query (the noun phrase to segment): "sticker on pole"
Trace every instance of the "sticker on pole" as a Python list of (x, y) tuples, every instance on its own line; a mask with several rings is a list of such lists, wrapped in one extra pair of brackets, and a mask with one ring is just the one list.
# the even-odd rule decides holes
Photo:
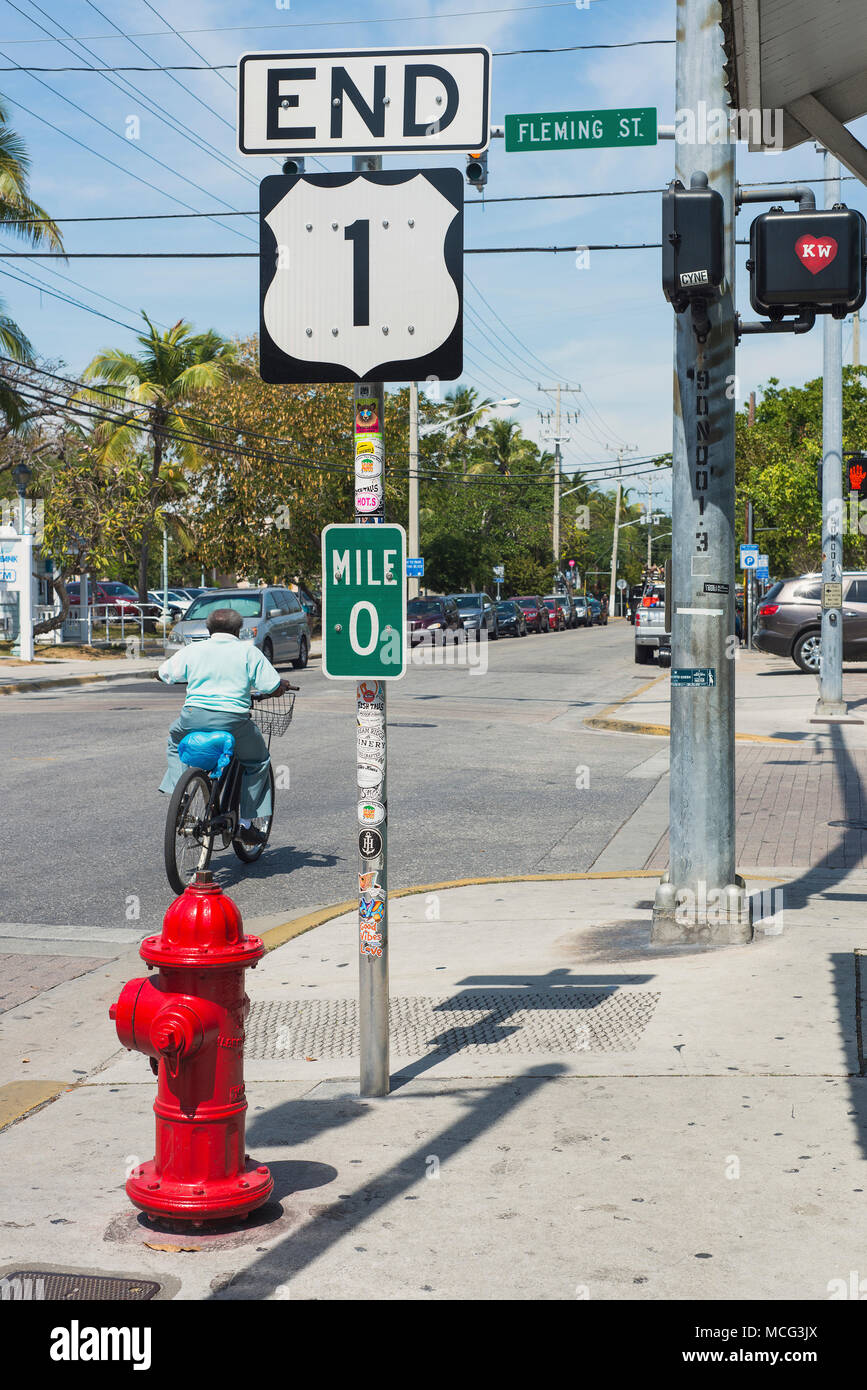
[(674, 668), (671, 672), (671, 685), (678, 687), (716, 687), (716, 668)]
[(403, 527), (388, 523), (374, 527), (352, 524), (332, 524), (322, 532), (322, 669), (326, 678), (375, 682), (402, 678), (406, 669), (406, 587), (405, 583), (406, 541)]

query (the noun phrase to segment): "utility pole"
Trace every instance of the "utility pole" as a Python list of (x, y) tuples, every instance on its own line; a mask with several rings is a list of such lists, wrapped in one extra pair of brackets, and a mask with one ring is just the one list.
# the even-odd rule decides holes
[[(823, 370), (822, 569), (821, 654), (817, 701), (814, 718), (821, 720), (838, 718), (847, 714), (842, 689), (842, 535), (843, 511), (842, 458), (842, 321), (827, 313), (824, 317)], [(835, 155), (826, 149), (824, 157), (825, 207), (830, 208), (841, 201), (840, 164)]]
[(648, 528), (647, 537), (647, 566), (650, 570), (652, 563), (652, 528), (653, 522), (652, 499), (653, 492), (652, 487), (652, 475), (647, 477), (648, 499), (648, 505), (647, 524)]
[[(419, 399), (417, 382), (410, 382), (409, 444), (409, 506), (408, 529), (408, 552), (411, 557), (416, 557), (420, 554), (419, 543), (419, 488), (418, 469), (419, 447)], [(414, 576), (407, 580), (407, 591), (409, 600), (418, 597), (419, 589), (419, 579)]]
[(853, 366), (860, 367), (860, 315), (857, 311), (853, 316), (853, 346), (852, 350), (853, 356)]
[(753, 389), (749, 395), (748, 418), (748, 427), (753, 427), (755, 423), (756, 397), (756, 393)]
[(613, 612), (615, 608), (615, 591), (617, 572), (617, 564), (619, 533), (619, 522), (622, 491), (622, 469), (623, 453), (637, 450), (637, 445), (624, 446), (620, 449), (610, 445), (607, 447), (618, 454), (618, 478), (616, 495), (613, 540), (610, 577), (609, 606), (609, 611)]
[(560, 569), (560, 504), (561, 482), (561, 444), (563, 437), (561, 433), (561, 392), (577, 394), (581, 388), (571, 388), (567, 385), (559, 383), (550, 387), (545, 387), (538, 383), (536, 389), (547, 394), (555, 393), (556, 405), (554, 442), (555, 446), (553, 523), (552, 530), (552, 548), (555, 586)]
[[(358, 879), (359, 908), (357, 929), (359, 982), (360, 1095), (364, 1097), (386, 1096), (390, 1087), (388, 893), (387, 860), (387, 681), (359, 681), (356, 686), (357, 784), (356, 800), (359, 805), (370, 798), (369, 772), (373, 742), (377, 749), (377, 768), (382, 774), (376, 797), (384, 812), (377, 830), (359, 836)], [(356, 506), (356, 524), (375, 524), (385, 520), (385, 396), (383, 383), (360, 383), (353, 387), (353, 420), (357, 489), (365, 477), (379, 478), (380, 488), (378, 507), (369, 513)], [(352, 161), (354, 172), (379, 171), (382, 166), (382, 156), (355, 156)], [(379, 954), (371, 953), (364, 934), (369, 922), (375, 920)], [(373, 475), (361, 473), (362, 459), (375, 461)], [(365, 400), (377, 419), (361, 418)]]
[[(718, 296), (709, 303), (709, 333), (700, 344), (689, 311), (675, 315), (675, 365), (672, 479), (672, 642), (670, 820), (670, 869), (656, 890), (651, 938), (653, 942), (738, 944), (751, 939), (749, 904), (743, 882), (735, 873), (734, 749), (734, 651), (727, 639), (734, 631), (735, 402), (726, 395), (735, 374), (734, 231), (735, 144), (716, 140), (676, 143), (676, 176), (686, 188), (710, 185), (723, 197), (725, 277)], [(677, 0), (676, 111), (728, 111), (720, 0)]]

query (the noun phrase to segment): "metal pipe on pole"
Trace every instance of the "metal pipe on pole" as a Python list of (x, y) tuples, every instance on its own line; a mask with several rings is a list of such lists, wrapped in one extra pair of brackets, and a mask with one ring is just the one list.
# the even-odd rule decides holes
[[(387, 1096), (390, 1086), (388, 897), (387, 890), (387, 683), (359, 681), (356, 686), (357, 770), (356, 800), (358, 805), (372, 796), (363, 766), (369, 770), (371, 735), (379, 734), (381, 781), (377, 798), (384, 810), (381, 824), (368, 832), (376, 837), (373, 852), (366, 854), (359, 835), (358, 900), (360, 1095), (364, 1097)], [(380, 490), (379, 504), (371, 514), (356, 508), (356, 524), (376, 524), (385, 520), (385, 396), (383, 383), (359, 383), (353, 387), (353, 421), (356, 467), (356, 488), (366, 476), (358, 473), (358, 459), (376, 459), (378, 445)], [(373, 172), (382, 169), (382, 157), (377, 155), (352, 156), (353, 172)], [(377, 953), (363, 949), (370, 913), (376, 916)], [(374, 421), (360, 419), (361, 401), (372, 401), (378, 428), (373, 428)], [(358, 446), (362, 440), (374, 446), (361, 454)], [(362, 741), (369, 751), (362, 752)]]
[(742, 879), (735, 874), (734, 744), (735, 613), (734, 524), (735, 401), (727, 392), (735, 375), (734, 234), (735, 144), (706, 140), (714, 123), (697, 120), (699, 111), (728, 111), (720, 0), (677, 0), (676, 111), (693, 112), (693, 129), (705, 129), (705, 141), (676, 142), (676, 176), (686, 188), (710, 185), (723, 197), (725, 276), (719, 295), (709, 303), (709, 334), (699, 343), (690, 312), (675, 314), (675, 362), (672, 481), (672, 643), (670, 825), (670, 869), (656, 891), (651, 938), (655, 942), (736, 944), (752, 939), (749, 904)]
[[(828, 314), (824, 316), (823, 375), (822, 563), (821, 656), (815, 719), (834, 718), (847, 714), (842, 689), (842, 583), (843, 561), (842, 404), (842, 321)], [(830, 208), (841, 201), (840, 161), (827, 149), (824, 157), (825, 207)]]

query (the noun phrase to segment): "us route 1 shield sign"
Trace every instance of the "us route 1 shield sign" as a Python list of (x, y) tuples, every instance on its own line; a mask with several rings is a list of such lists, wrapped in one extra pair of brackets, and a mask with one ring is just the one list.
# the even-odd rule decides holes
[(268, 383), (362, 381), (454, 380), (462, 373), (463, 246), (463, 180), (458, 169), (311, 174), (268, 177), (260, 184), (260, 375)]
[(406, 587), (404, 579), (406, 564), (406, 537), (402, 526), (384, 523), (379, 525), (335, 524), (327, 526), (322, 532), (322, 670), (327, 679), (392, 680), (403, 677), (406, 667)]

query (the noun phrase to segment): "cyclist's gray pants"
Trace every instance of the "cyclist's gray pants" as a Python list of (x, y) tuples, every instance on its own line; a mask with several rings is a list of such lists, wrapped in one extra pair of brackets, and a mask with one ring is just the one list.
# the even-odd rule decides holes
[(167, 745), (167, 770), (158, 790), (164, 793), (171, 793), (185, 769), (178, 756), (177, 747), (184, 735), (194, 730), (227, 731), (235, 737), (235, 751), (244, 771), (242, 781), (240, 815), (244, 820), (270, 816), (272, 812), (272, 803), (269, 773), (269, 753), (261, 732), (248, 716), (204, 709), (196, 706), (184, 706), (179, 717), (170, 728)]

